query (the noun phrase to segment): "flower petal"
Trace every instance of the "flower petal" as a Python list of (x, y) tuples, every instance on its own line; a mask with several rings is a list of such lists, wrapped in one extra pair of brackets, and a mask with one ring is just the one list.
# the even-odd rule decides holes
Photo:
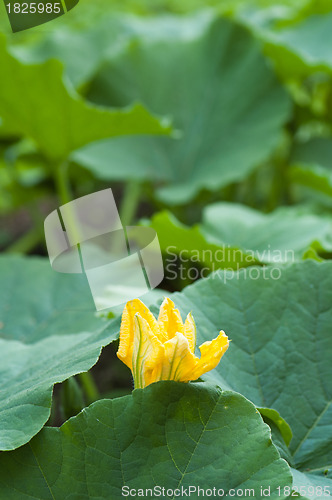
[(204, 342), (199, 348), (201, 353), (201, 356), (193, 373), (193, 378), (190, 380), (195, 380), (208, 371), (212, 370), (219, 364), (220, 360), (223, 355), (227, 350), (229, 346), (229, 341), (224, 331), (220, 331), (219, 336), (211, 341)]
[(177, 332), (184, 333), (184, 327), (182, 319), (179, 310), (175, 308), (175, 306), (172, 300), (168, 298), (165, 298), (161, 306), (158, 318), (158, 322), (160, 329), (161, 335), (163, 331), (165, 335), (165, 341), (170, 339), (174, 337)]
[(135, 388), (142, 388), (154, 382), (161, 380), (173, 380), (181, 382), (188, 382), (196, 379), (206, 372), (216, 367), (229, 345), (228, 337), (222, 330), (216, 339), (206, 342), (200, 346), (201, 355), (199, 359), (194, 353), (196, 342), (196, 328), (193, 316), (189, 313), (184, 324), (183, 323), (179, 311), (170, 299), (166, 298), (161, 306), (158, 321), (154, 317), (147, 307), (138, 299), (128, 302), (123, 313), (120, 334), (120, 343), (117, 355), (131, 370), (134, 378)]
[(187, 381), (191, 380), (190, 375), (186, 375), (192, 373), (196, 366), (198, 360), (190, 350), (188, 339), (180, 332), (176, 332), (174, 336), (164, 344), (165, 352), (162, 371), (162, 380), (166, 380)]
[(190, 349), (192, 353), (194, 353), (196, 345), (196, 326), (194, 320), (194, 319), (191, 313), (189, 313), (185, 321), (184, 326), (184, 335), (187, 339), (189, 344), (189, 349)]
[(120, 339), (119, 348), (117, 354), (120, 360), (124, 362), (132, 370), (132, 363), (134, 340), (134, 318), (136, 313), (139, 313), (141, 317), (145, 319), (156, 336), (159, 336), (159, 327), (157, 321), (153, 315), (149, 310), (138, 298), (127, 303), (123, 312), (120, 330)]
[(142, 388), (160, 379), (161, 368), (164, 356), (164, 347), (157, 337), (152, 331), (148, 322), (137, 313), (134, 318), (134, 342), (132, 358), (132, 371), (134, 379), (135, 388)]

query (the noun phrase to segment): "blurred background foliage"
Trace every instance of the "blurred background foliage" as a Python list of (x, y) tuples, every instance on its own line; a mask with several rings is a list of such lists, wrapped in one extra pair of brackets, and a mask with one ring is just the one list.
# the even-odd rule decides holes
[[(206, 206), (226, 202), (214, 211), (217, 223), (225, 217), (236, 227), (236, 215), (229, 213), (227, 202), (243, 206), (242, 220), (252, 220), (253, 212), (245, 212), (245, 206), (267, 214), (283, 206), (290, 207), (275, 217), (282, 222), (279, 233), (287, 240), (302, 223), (316, 228), (296, 250), (301, 257), (329, 258), (332, 179), (330, 156), (332, 149), (332, 58), (330, 48), (332, 41), (332, 6), (330, 1), (186, 0), (162, 0), (101, 1), (81, 0), (79, 6), (66, 15), (45, 25), (12, 35), (3, 5), (1, 9), (1, 58), (4, 83), (0, 85), (0, 244), (3, 251), (46, 255), (43, 232), (43, 220), (52, 209), (74, 198), (111, 186), (119, 203), (124, 225), (144, 218), (144, 223), (153, 225), (156, 217), (164, 217), (164, 234), (173, 235), (170, 226), (180, 228), (181, 236), (192, 230), (206, 244), (230, 244), (250, 248), (256, 246), (251, 241), (237, 242), (219, 227), (219, 235), (204, 232)], [(256, 231), (269, 239), (269, 232), (255, 219)], [(145, 108), (131, 109), (133, 103), (141, 103)], [(172, 123), (173, 130), (170, 137), (168, 123)]]
[[(187, 268), (212, 270), (273, 263), (273, 250), (282, 252), (281, 263), (309, 258), (321, 261), (332, 256), (332, 5), (330, 0), (262, 0), (80, 0), (79, 5), (67, 14), (47, 24), (16, 34), (11, 33), (4, 6), (0, 4), (0, 205), (0, 247), (5, 254), (17, 253), (47, 256), (43, 227), (45, 217), (58, 206), (78, 197), (112, 187), (124, 226), (139, 222), (156, 229), (166, 262), (169, 244), (175, 254), (188, 257)], [(105, 348), (94, 374), (100, 392), (118, 395), (131, 390), (130, 376), (120, 363), (114, 363), (116, 345)], [(84, 402), (73, 378), (54, 394), (52, 422), (59, 423), (99, 396), (90, 378), (81, 378), (87, 396)], [(174, 280), (168, 274), (160, 287), (172, 292), (180, 290), (200, 276), (199, 272)], [(255, 252), (255, 259), (247, 260), (248, 252)], [(224, 246), (237, 252), (225, 253)], [(60, 416), (59, 408), (67, 408)]]

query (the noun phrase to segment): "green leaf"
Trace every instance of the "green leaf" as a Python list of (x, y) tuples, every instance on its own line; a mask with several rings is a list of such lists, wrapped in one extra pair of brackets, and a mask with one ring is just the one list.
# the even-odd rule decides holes
[(307, 65), (316, 70), (320, 69), (330, 70), (332, 67), (332, 57), (331, 52), (328, 48), (331, 41), (332, 42), (331, 30), (332, 22), (332, 13), (317, 15), (305, 19), (300, 23), (292, 27), (281, 30), (274, 35), (273, 39), (278, 43), (282, 44), (288, 50), (297, 56)]
[(306, 207), (282, 207), (269, 214), (265, 214), (243, 205), (225, 202), (208, 205), (203, 211), (202, 223), (189, 227), (181, 223), (170, 213), (165, 211), (155, 214), (150, 221), (143, 221), (157, 232), (161, 248), (164, 254), (165, 266), (170, 266), (170, 270), (176, 267), (175, 259), (177, 255), (183, 263), (190, 260), (194, 263), (198, 262), (207, 267), (210, 271), (220, 269), (237, 269), (260, 263), (274, 263), (290, 262), (301, 260), (305, 253), (315, 248), (320, 251), (332, 249), (332, 225), (328, 218), (310, 213)]
[(325, 251), (324, 250), (319, 243), (319, 242), (315, 241), (317, 242), (313, 242), (311, 246), (303, 255), (303, 259), (311, 259), (321, 262), (324, 260), (321, 256), (320, 258), (319, 252)]
[(261, 54), (260, 47), (247, 30), (228, 20), (217, 17), (210, 12), (200, 12), (187, 17), (171, 17), (148, 19), (144, 28), (148, 34), (135, 36), (125, 50), (105, 64), (91, 84), (89, 98), (100, 105), (125, 106), (136, 100), (141, 101), (156, 113), (172, 115), (175, 127), (179, 130), (178, 139), (137, 137), (133, 138), (119, 138), (85, 147), (73, 155), (73, 160), (91, 170), (98, 178), (109, 180), (133, 178), (148, 180), (158, 186), (157, 196), (168, 203), (183, 204), (192, 198), (203, 188), (216, 192), (220, 187), (245, 178), (260, 163), (268, 158), (277, 145), (282, 127), (290, 113), (290, 101)]
[[(141, 105), (136, 103), (125, 109), (110, 109), (105, 107), (92, 105), (82, 99), (69, 84), (65, 84), (63, 80), (63, 68), (59, 61), (51, 60), (41, 64), (30, 65), (20, 62), (7, 51), (4, 38), (0, 37), (0, 65), (5, 76), (0, 82), (0, 115), (4, 119), (5, 127), (13, 128), (18, 132), (25, 135), (34, 140), (45, 156), (52, 162), (59, 162), (67, 158), (72, 151), (94, 141), (109, 137), (127, 134), (166, 134), (170, 132), (170, 128), (166, 122), (161, 122), (153, 116)], [(24, 88), (24, 97), (22, 93)]]
[(97, 361), (102, 347), (110, 343), (118, 336), (118, 320), (111, 322), (96, 316), (93, 303), (85, 276), (61, 274), (53, 271), (48, 260), (35, 258), (3, 257), (0, 260), (0, 272), (4, 285), (0, 290), (0, 450), (11, 450), (29, 441), (43, 426), (49, 417), (50, 413), (53, 384), (67, 380), (70, 376), (89, 370)]
[(325, 137), (317, 137), (306, 142), (295, 144), (293, 150), (291, 159), (293, 164), (288, 173), (290, 181), (298, 185), (304, 186), (315, 193), (322, 194), (331, 198), (332, 196), (332, 139)]
[(309, 165), (316, 164), (328, 169), (332, 170), (332, 138), (328, 137), (316, 137), (304, 142), (294, 142), (291, 158), (292, 163), (301, 163)]
[[(312, 15), (281, 29), (272, 29), (268, 26), (260, 30), (258, 26), (259, 35), (262, 37), (266, 44), (265, 50), (267, 55), (273, 59), (277, 70), (280, 75), (287, 80), (302, 78), (314, 72), (320, 71), (331, 72), (332, 66), (332, 57), (329, 48), (332, 41), (331, 29), (332, 23), (332, 12), (319, 15)], [(256, 31), (256, 26), (251, 27)]]
[(53, 30), (49, 30), (39, 33), (39, 37), (30, 41), (26, 37), (19, 41), (14, 38), (10, 47), (12, 53), (21, 61), (29, 64), (42, 63), (50, 59), (58, 59), (64, 66), (65, 74), (76, 88), (86, 85), (103, 62), (111, 53), (115, 53), (126, 43), (127, 39), (125, 32), (130, 26), (121, 22), (121, 18), (114, 15), (103, 16), (102, 22), (90, 22), (87, 28), (82, 27), (78, 30), (69, 25), (62, 25)]
[(332, 249), (332, 226), (329, 218), (312, 214), (306, 207), (281, 207), (269, 214), (264, 214), (251, 208), (241, 205), (229, 203), (216, 203), (205, 208), (203, 215), (203, 220), (201, 228), (203, 234), (209, 242), (231, 245), (241, 249), (245, 253), (251, 252), (258, 261), (265, 263), (291, 262), (301, 259), (305, 251), (309, 249), (314, 241), (319, 241), (322, 248), (328, 250)]
[(188, 258), (194, 262), (198, 262), (206, 266), (209, 271), (226, 268), (231, 268), (235, 269), (258, 263), (253, 256), (247, 255), (241, 250), (235, 247), (220, 244), (210, 243), (203, 233), (198, 225), (189, 227), (181, 223), (169, 212), (164, 211), (154, 215), (150, 221), (143, 222), (154, 229), (157, 233), (160, 245), (165, 257), (165, 266), (174, 263), (174, 257), (178, 256), (186, 262)]
[[(11, 53), (18, 59), (27, 64), (39, 64), (51, 59), (56, 59), (64, 65), (65, 74), (71, 82), (76, 88), (88, 82), (102, 61), (105, 48), (101, 46), (96, 30), (72, 30), (65, 26), (63, 26), (54, 31), (46, 31), (44, 36), (36, 43), (29, 45), (25, 39), (21, 46), (16, 44), (10, 46)], [(82, 56), (84, 52), (84, 59)]]
[(283, 438), (288, 447), (290, 443), (292, 438), (292, 432), (290, 427), (288, 424), (280, 415), (276, 410), (269, 408), (258, 408), (258, 409), (262, 416), (267, 418), (270, 420), (272, 420), (279, 430), (281, 435)]
[[(271, 430), (272, 440), (274, 444), (278, 450), (281, 457), (287, 461), (290, 466), (294, 465), (293, 464), (293, 460), (289, 449), (285, 442), (285, 439), (281, 432), (280, 427), (276, 422), (275, 419), (271, 419), (266, 416), (262, 413), (260, 408), (258, 408), (262, 416), (265, 423), (268, 424)], [(276, 412), (279, 416), (279, 413), (272, 409), (263, 409), (272, 412)], [(285, 422), (284, 419), (281, 420)]]
[[(232, 489), (239, 490), (256, 490), (251, 498), (262, 498), (261, 487), (270, 488), (271, 494), (268, 498), (285, 498), (283, 487), (291, 485), (291, 475), (288, 467), (272, 444), (269, 429), (262, 421), (254, 406), (239, 394), (217, 390), (204, 384), (186, 384), (171, 382), (161, 382), (143, 389), (135, 390), (132, 395), (113, 400), (100, 400), (64, 424), (60, 429), (46, 428), (26, 446), (13, 452), (0, 454), (0, 482), (2, 495), (9, 500), (16, 498), (25, 499), (36, 497), (40, 499), (87, 498), (119, 498), (129, 489), (136, 489), (138, 496), (157, 498), (150, 493), (139, 493), (140, 489), (159, 487), (174, 490), (184, 488), (188, 493), (189, 485), (207, 489), (223, 489), (227, 493)], [(281, 487), (281, 497), (275, 488)]]
[(322, 497), (326, 498), (332, 495), (332, 482), (331, 478), (326, 477), (325, 473), (327, 469), (320, 471), (316, 471), (314, 474), (301, 472), (295, 469), (291, 469), (293, 476), (293, 490), (300, 493), (303, 496), (311, 500), (317, 500), (322, 498)]
[(233, 342), (218, 367), (205, 377), (223, 387), (240, 392), (258, 406), (277, 410), (290, 426), (293, 433), (290, 449), (295, 467), (303, 472), (326, 468), (332, 463), (332, 366), (331, 362), (332, 350), (331, 334), (332, 312), (332, 262), (319, 263), (309, 260), (287, 267), (248, 268), (237, 273), (220, 271), (174, 295), (173, 300), (184, 316), (191, 310), (197, 325), (198, 344), (213, 339), (222, 328)]
[(299, 164), (291, 166), (288, 173), (288, 177), (291, 182), (297, 185), (307, 188), (314, 193), (321, 194), (325, 196), (332, 197), (332, 169), (331, 171), (319, 165), (306, 165)]

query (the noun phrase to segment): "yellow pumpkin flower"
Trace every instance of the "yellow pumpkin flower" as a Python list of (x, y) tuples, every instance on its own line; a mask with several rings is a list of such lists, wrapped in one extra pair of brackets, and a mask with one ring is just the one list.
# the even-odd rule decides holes
[(216, 367), (229, 345), (229, 340), (225, 333), (221, 330), (217, 338), (202, 344), (199, 348), (201, 355), (199, 359), (194, 353), (196, 345), (196, 327), (192, 315), (188, 314), (184, 324), (178, 309), (170, 299), (166, 298), (161, 306), (158, 321), (146, 306), (138, 299), (132, 300), (126, 304), (122, 317), (119, 348), (117, 354), (118, 358), (122, 361), (131, 369), (134, 380), (135, 388), (143, 388), (154, 382), (162, 380), (173, 380), (183, 382), (187, 382), (198, 379), (201, 375)]

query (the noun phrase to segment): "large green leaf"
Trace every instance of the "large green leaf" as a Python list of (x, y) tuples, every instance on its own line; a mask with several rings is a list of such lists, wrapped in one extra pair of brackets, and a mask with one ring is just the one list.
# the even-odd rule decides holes
[[(140, 494), (139, 489), (159, 487), (171, 490), (183, 489), (188, 493), (182, 493), (181, 498), (188, 495), (189, 485), (207, 489), (223, 489), (226, 495), (232, 489), (244, 492), (252, 489), (251, 498), (262, 498), (261, 489), (270, 488), (272, 498), (285, 498), (282, 487), (291, 485), (291, 475), (288, 467), (272, 444), (268, 427), (262, 421), (254, 406), (239, 394), (220, 391), (202, 384), (186, 384), (171, 382), (162, 382), (141, 390), (136, 390), (132, 395), (117, 399), (99, 401), (66, 423), (59, 429), (46, 428), (25, 447), (10, 453), (3, 453), (0, 457), (0, 477), (1, 493), (7, 500), (35, 498), (42, 499), (78, 499), (97, 498), (118, 499), (129, 489), (135, 489), (138, 496), (157, 498), (158, 494)], [(242, 495), (231, 491), (229, 495), (238, 498)], [(191, 497), (198, 498), (198, 492), (191, 491)], [(168, 497), (180, 496), (177, 491)], [(276, 489), (279, 485), (281, 497)]]
[(66, 159), (70, 152), (90, 142), (109, 137), (127, 134), (158, 134), (169, 133), (169, 126), (150, 114), (143, 106), (137, 103), (126, 109), (111, 109), (90, 104), (83, 100), (73, 89), (69, 84), (65, 84), (62, 77), (63, 69), (59, 61), (51, 60), (41, 64), (29, 65), (19, 61), (7, 51), (4, 38), (0, 37), (0, 66), (4, 76), (0, 81), (0, 115), (4, 120), (5, 126), (13, 129), (33, 139), (44, 154), (50, 161), (57, 162)]
[[(330, 2), (316, 2), (308, 2), (307, 8), (303, 9), (302, 13), (296, 12), (297, 6), (293, 2), (294, 11), (292, 15), (284, 9), (279, 9), (275, 6), (263, 13), (257, 8), (248, 9), (240, 14), (241, 21), (265, 42), (265, 51), (273, 60), (277, 70), (281, 77), (289, 81), (295, 78), (301, 78), (318, 71), (331, 72), (332, 66), (332, 57), (329, 49), (331, 38), (332, 15)], [(279, 22), (283, 20), (288, 22)]]
[(215, 190), (232, 182), (245, 178), (257, 165), (268, 157), (277, 145), (281, 128), (287, 119), (290, 109), (290, 100), (276, 79), (261, 53), (259, 45), (246, 30), (230, 21), (216, 17), (210, 12), (201, 13), (186, 17), (166, 17), (147, 20), (145, 29), (128, 43), (127, 48), (104, 65), (92, 83), (88, 96), (96, 103), (114, 106), (125, 106), (138, 99), (156, 113), (171, 115), (179, 132), (177, 139), (144, 137), (114, 139), (85, 147), (72, 156), (75, 161), (88, 168), (100, 179), (126, 179), (130, 177), (147, 180), (158, 184), (157, 196), (169, 203), (184, 203), (202, 189)]
[(134, 31), (135, 26), (131, 25), (129, 17), (124, 24), (121, 17), (114, 15), (103, 15), (102, 22), (90, 23), (88, 28), (74, 29), (67, 25), (59, 26), (55, 29), (46, 31), (38, 36), (36, 41), (34, 36), (29, 44), (26, 37), (17, 44), (16, 37), (11, 39), (11, 52), (20, 60), (27, 63), (41, 63), (53, 58), (62, 62), (65, 69), (65, 74), (75, 87), (81, 87), (88, 83), (98, 68), (111, 53), (116, 53), (126, 42), (130, 32)]
[(316, 137), (304, 142), (295, 142), (293, 146), (291, 157), (291, 161), (294, 163), (301, 163), (310, 165), (317, 164), (323, 167), (332, 171), (332, 137)]
[(191, 310), (197, 324), (198, 344), (215, 337), (219, 329), (224, 329), (232, 341), (229, 350), (224, 356), (219, 366), (206, 377), (226, 388), (242, 393), (260, 407), (275, 408), (291, 427), (293, 434), (290, 449), (294, 466), (302, 472), (310, 472), (318, 478), (325, 478), (324, 471), (331, 469), (332, 457), (332, 338), (331, 334), (332, 312), (332, 262), (319, 263), (309, 260), (284, 268), (248, 268), (237, 273), (220, 271), (174, 295), (173, 299), (183, 315)]
[(312, 243), (318, 241), (323, 249), (332, 250), (332, 225), (329, 218), (312, 214), (306, 207), (281, 207), (269, 214), (264, 214), (246, 206), (228, 203), (218, 203), (209, 206), (204, 210), (201, 231), (210, 242), (222, 244), (228, 244), (239, 248), (245, 253), (252, 252), (256, 259), (264, 263), (281, 262), (291, 262), (301, 259), (303, 255), (310, 247)]
[(0, 262), (0, 273), (2, 281), (0, 294), (0, 449), (5, 450), (16, 448), (30, 440), (42, 427), (49, 418), (50, 413), (53, 384), (65, 380), (75, 374), (86, 371), (96, 363), (102, 347), (113, 341), (117, 336), (118, 328), (112, 328), (110, 321), (97, 317), (86, 279), (83, 275), (65, 275), (53, 271), (48, 260), (16, 257), (1, 257)]
[(289, 177), (292, 182), (296, 184), (307, 188), (314, 193), (322, 194), (332, 198), (332, 141), (330, 137), (316, 137), (304, 143), (298, 143), (294, 145), (291, 159), (293, 164), (289, 171)]
[(157, 233), (165, 259), (165, 266), (170, 265), (173, 269), (176, 256), (183, 262), (199, 262), (210, 270), (229, 268), (236, 269), (259, 263), (290, 262), (301, 259), (314, 242), (319, 244), (321, 249), (332, 250), (332, 224), (328, 218), (312, 214), (304, 207), (283, 207), (269, 214), (265, 214), (243, 205), (225, 202), (208, 205), (203, 211), (202, 223), (189, 227), (180, 223), (170, 212), (161, 212), (154, 215), (151, 220), (145, 223), (150, 225)]
[[(315, 471), (315, 473), (304, 473), (292, 468), (291, 470), (293, 475), (293, 489), (302, 496), (309, 499), (317, 499), (322, 497), (326, 498), (332, 495), (332, 485), (331, 474), (329, 479), (326, 474), (327, 471), (328, 473), (328, 469), (321, 470), (321, 471)], [(317, 472), (320, 474), (317, 476)]]
[(332, 197), (332, 171), (318, 165), (295, 164), (289, 169), (288, 176), (289, 179), (294, 185), (303, 187), (309, 190), (310, 194), (317, 195), (324, 195), (324, 202), (326, 197)]
[(301, 70), (305, 66), (314, 70), (323, 70), (330, 71), (332, 67), (332, 56), (329, 48), (332, 37), (331, 29), (332, 25), (332, 13), (320, 15), (312, 16), (293, 26), (271, 33), (271, 37), (270, 42), (276, 46), (283, 47), (285, 52), (283, 53), (289, 55), (289, 61), (295, 63), (292, 71)]
[[(63, 63), (66, 75), (74, 86), (78, 87), (89, 81), (91, 77), (101, 63), (106, 49), (106, 44), (100, 44), (101, 40), (98, 36), (97, 30), (72, 30), (65, 26), (52, 31), (46, 31), (44, 36), (39, 40), (33, 44), (28, 44), (25, 39), (22, 44), (11, 45), (10, 50), (19, 60), (28, 64), (39, 64), (51, 59), (57, 59)], [(84, 58), (80, 56), (84, 51)]]
[(210, 242), (208, 237), (205, 236), (199, 225), (189, 227), (179, 222), (170, 212), (165, 211), (156, 214), (148, 221), (143, 222), (153, 228), (157, 233), (161, 249), (164, 255), (165, 268), (173, 269), (177, 266), (176, 261), (176, 257), (180, 258), (180, 262), (186, 262), (190, 261), (199, 263), (206, 266), (206, 270), (210, 272), (214, 270), (228, 268), (236, 269), (259, 263), (252, 255), (248, 254), (238, 248), (228, 245), (228, 241), (220, 242)]

